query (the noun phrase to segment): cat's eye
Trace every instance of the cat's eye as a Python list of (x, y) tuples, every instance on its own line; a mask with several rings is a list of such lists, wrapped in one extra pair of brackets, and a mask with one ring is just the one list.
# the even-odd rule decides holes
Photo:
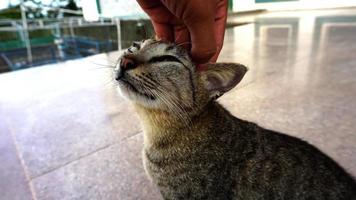
[(165, 55), (161, 56), (156, 56), (151, 58), (148, 62), (149, 63), (165, 62), (178, 62), (182, 64), (183, 64), (179, 59), (174, 56), (170, 55)]
[(140, 42), (133, 42), (132, 46), (138, 49), (140, 49), (141, 45)]

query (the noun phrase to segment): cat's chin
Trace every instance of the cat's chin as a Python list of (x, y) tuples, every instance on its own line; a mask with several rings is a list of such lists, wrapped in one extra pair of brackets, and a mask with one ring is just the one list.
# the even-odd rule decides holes
[(143, 94), (138, 93), (125, 86), (120, 84), (117, 88), (117, 90), (120, 96), (127, 100), (141, 105), (142, 106), (149, 108), (158, 108), (159, 106), (159, 102), (156, 98), (152, 96), (148, 96)]

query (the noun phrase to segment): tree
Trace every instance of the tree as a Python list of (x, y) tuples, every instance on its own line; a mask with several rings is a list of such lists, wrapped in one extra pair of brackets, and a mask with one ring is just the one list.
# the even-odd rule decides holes
[[(53, 0), (48, 4), (43, 4), (41, 0), (24, 0), (24, 4), (26, 8), (26, 15), (28, 19), (35, 18), (54, 18), (72, 16), (83, 16), (78, 12), (74, 13), (69, 11), (81, 11), (81, 8), (79, 8), (74, 0)], [(0, 19), (21, 19), (21, 10), (19, 4), (15, 5), (12, 5), (8, 8), (0, 11)], [(63, 13), (63, 15), (60, 14)]]

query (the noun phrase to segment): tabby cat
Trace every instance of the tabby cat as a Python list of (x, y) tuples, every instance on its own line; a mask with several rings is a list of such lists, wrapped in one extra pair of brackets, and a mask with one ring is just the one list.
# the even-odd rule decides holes
[(140, 117), (144, 130), (144, 144), (143, 157), (145, 170), (153, 182), (159, 188), (164, 199), (220, 199), (224, 200), (235, 199), (259, 199), (263, 200), (270, 199), (331, 199), (335, 200), (348, 199), (356, 199), (356, 184), (354, 179), (329, 157), (313, 146), (297, 138), (262, 128), (253, 123), (236, 118), (214, 100), (233, 88), (240, 82), (247, 70), (243, 65), (231, 63), (220, 63), (208, 65), (205, 71), (197, 71), (187, 52), (182, 48), (176, 45), (155, 40), (146, 40), (141, 42), (136, 42), (122, 55), (114, 73), (118, 84), (118, 91), (133, 103)]

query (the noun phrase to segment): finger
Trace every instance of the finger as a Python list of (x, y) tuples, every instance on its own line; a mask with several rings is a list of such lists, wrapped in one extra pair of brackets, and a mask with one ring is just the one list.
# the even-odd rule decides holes
[(223, 46), (225, 31), (226, 22), (227, 16), (227, 9), (228, 5), (227, 4), (227, 0), (220, 0), (218, 4), (215, 18), (214, 29), (216, 45), (216, 52), (214, 56), (210, 59), (210, 62), (216, 62), (217, 59), (220, 53)]
[(188, 27), (191, 37), (192, 44), (191, 55), (194, 61), (198, 63), (204, 63), (206, 62), (215, 54), (216, 50), (215, 38), (214, 37), (213, 22), (204, 20), (206, 21), (201, 22), (200, 25), (195, 24), (188, 26)]
[(186, 26), (182, 25), (179, 25), (174, 27), (174, 38), (175, 42), (177, 45), (182, 47), (188, 50), (190, 50), (191, 43), (190, 40), (189, 32)]
[(136, 0), (138, 4), (139, 4), (141, 8), (145, 10), (148, 9), (153, 8), (151, 7), (156, 7), (161, 5), (163, 4), (159, 1), (161, 0)]
[(156, 39), (157, 38), (163, 41), (168, 42), (174, 42), (174, 34), (172, 26), (169, 24), (163, 23), (159, 23), (152, 21), (156, 35)]
[(156, 35), (156, 37), (164, 41), (166, 41), (173, 42), (174, 40), (173, 28), (170, 22), (173, 18), (174, 20), (174, 15), (158, 0), (149, 0), (151, 1), (143, 0), (137, 0), (137, 1), (143, 10), (148, 14), (151, 19)]
[(189, 30), (192, 44), (191, 55), (194, 61), (198, 63), (205, 63), (215, 54), (216, 50), (215, 38), (214, 37), (213, 20), (202, 20), (198, 23), (194, 23), (187, 26)]
[[(215, 5), (204, 3), (195, 6), (186, 11), (187, 15), (185, 16), (184, 21), (189, 31), (192, 44), (191, 55), (193, 59), (196, 63), (201, 63), (199, 64), (205, 63), (215, 54), (216, 50), (215, 38), (214, 33), (214, 21)], [(189, 14), (194, 13), (191, 15)]]

